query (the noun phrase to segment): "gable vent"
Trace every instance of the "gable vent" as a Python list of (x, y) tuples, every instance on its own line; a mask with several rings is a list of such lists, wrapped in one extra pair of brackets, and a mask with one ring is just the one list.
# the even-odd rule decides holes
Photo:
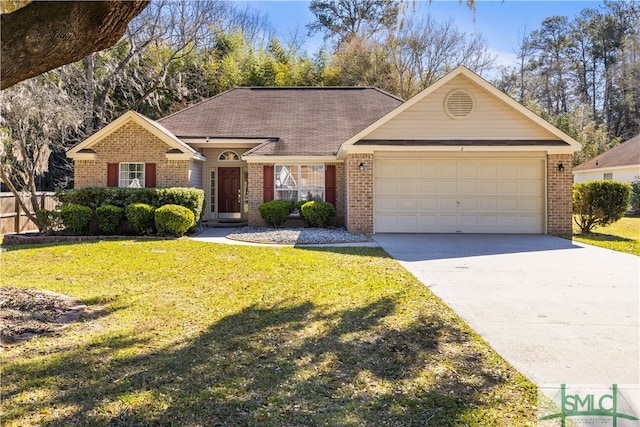
[(469, 93), (464, 90), (456, 89), (448, 94), (445, 100), (445, 111), (452, 119), (463, 119), (469, 116), (473, 110), (474, 104), (473, 99)]

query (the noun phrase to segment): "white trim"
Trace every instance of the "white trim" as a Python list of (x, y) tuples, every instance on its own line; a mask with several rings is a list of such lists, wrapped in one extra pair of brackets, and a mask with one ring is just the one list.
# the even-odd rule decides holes
[(433, 93), (460, 75), (464, 76), (480, 87), (557, 137), (561, 140), (566, 142), (570, 145), (562, 150), (564, 151), (556, 151), (551, 147), (546, 151), (551, 152), (573, 152), (581, 150), (581, 146), (577, 141), (516, 101), (479, 76), (463, 66), (460, 66), (404, 103), (346, 141), (341, 146), (336, 156), (343, 159), (345, 151), (353, 151), (354, 144), (367, 136), (380, 127)]
[(73, 160), (87, 160), (89, 161), (98, 159), (97, 158), (97, 153), (78, 153), (74, 155)]
[(344, 154), (368, 154), (382, 152), (418, 152), (422, 153), (435, 152), (508, 152), (517, 153), (521, 152), (542, 151), (546, 153), (561, 154), (574, 154), (571, 150), (566, 147), (542, 146), (538, 145), (508, 146), (436, 146), (395, 146), (391, 145), (361, 146), (351, 146)]
[(608, 167), (604, 166), (596, 168), (588, 169), (583, 169), (577, 170), (575, 169), (572, 171), (574, 175), (583, 173), (602, 172), (608, 171), (613, 170), (611, 171), (626, 169), (636, 168), (640, 176), (640, 165), (636, 164), (631, 164), (629, 165)]
[(242, 156), (243, 160), (248, 163), (287, 164), (314, 164), (337, 163), (343, 163), (344, 159), (338, 159), (334, 156), (255, 156)]

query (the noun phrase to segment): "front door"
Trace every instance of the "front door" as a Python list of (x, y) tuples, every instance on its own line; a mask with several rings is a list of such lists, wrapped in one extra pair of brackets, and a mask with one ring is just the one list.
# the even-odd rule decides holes
[(218, 215), (220, 219), (241, 218), (241, 176), (240, 172), (241, 168), (237, 167), (219, 167), (218, 172), (219, 177), (218, 184)]

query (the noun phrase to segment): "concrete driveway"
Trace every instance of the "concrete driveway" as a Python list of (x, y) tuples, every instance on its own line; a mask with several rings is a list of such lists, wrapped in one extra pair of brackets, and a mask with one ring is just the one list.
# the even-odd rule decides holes
[(640, 338), (639, 315), (640, 257), (542, 235), (492, 235), (378, 234), (373, 237), (381, 247), (428, 287), (459, 315), (505, 359), (537, 385), (558, 384), (640, 384)]

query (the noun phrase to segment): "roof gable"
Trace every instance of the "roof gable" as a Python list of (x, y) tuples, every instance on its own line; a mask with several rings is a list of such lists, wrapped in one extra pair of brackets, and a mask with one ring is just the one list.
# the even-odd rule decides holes
[(77, 145), (67, 151), (67, 157), (78, 160), (95, 156), (95, 152), (90, 148), (105, 138), (118, 129), (130, 122), (136, 123), (168, 145), (171, 151), (170, 155), (174, 157), (179, 155), (200, 160), (204, 159), (197, 151), (180, 140), (168, 130), (158, 123), (134, 111), (127, 111), (127, 112)]
[(629, 166), (638, 166), (640, 174), (640, 134), (610, 149), (594, 158), (575, 167), (573, 171), (584, 171), (588, 170), (609, 168)]
[[(465, 67), (461, 66), (345, 142), (340, 150), (348, 150), (354, 145), (377, 145), (450, 146), (449, 142), (453, 141), (457, 144), (483, 145), (483, 141), (487, 141), (487, 145), (521, 146), (525, 145), (547, 147), (569, 151), (576, 151), (580, 149), (579, 143), (532, 112)], [(472, 105), (466, 109), (447, 112), (448, 95), (462, 93), (471, 98)], [(459, 111), (461, 117), (469, 113), (465, 118), (455, 117)]]

